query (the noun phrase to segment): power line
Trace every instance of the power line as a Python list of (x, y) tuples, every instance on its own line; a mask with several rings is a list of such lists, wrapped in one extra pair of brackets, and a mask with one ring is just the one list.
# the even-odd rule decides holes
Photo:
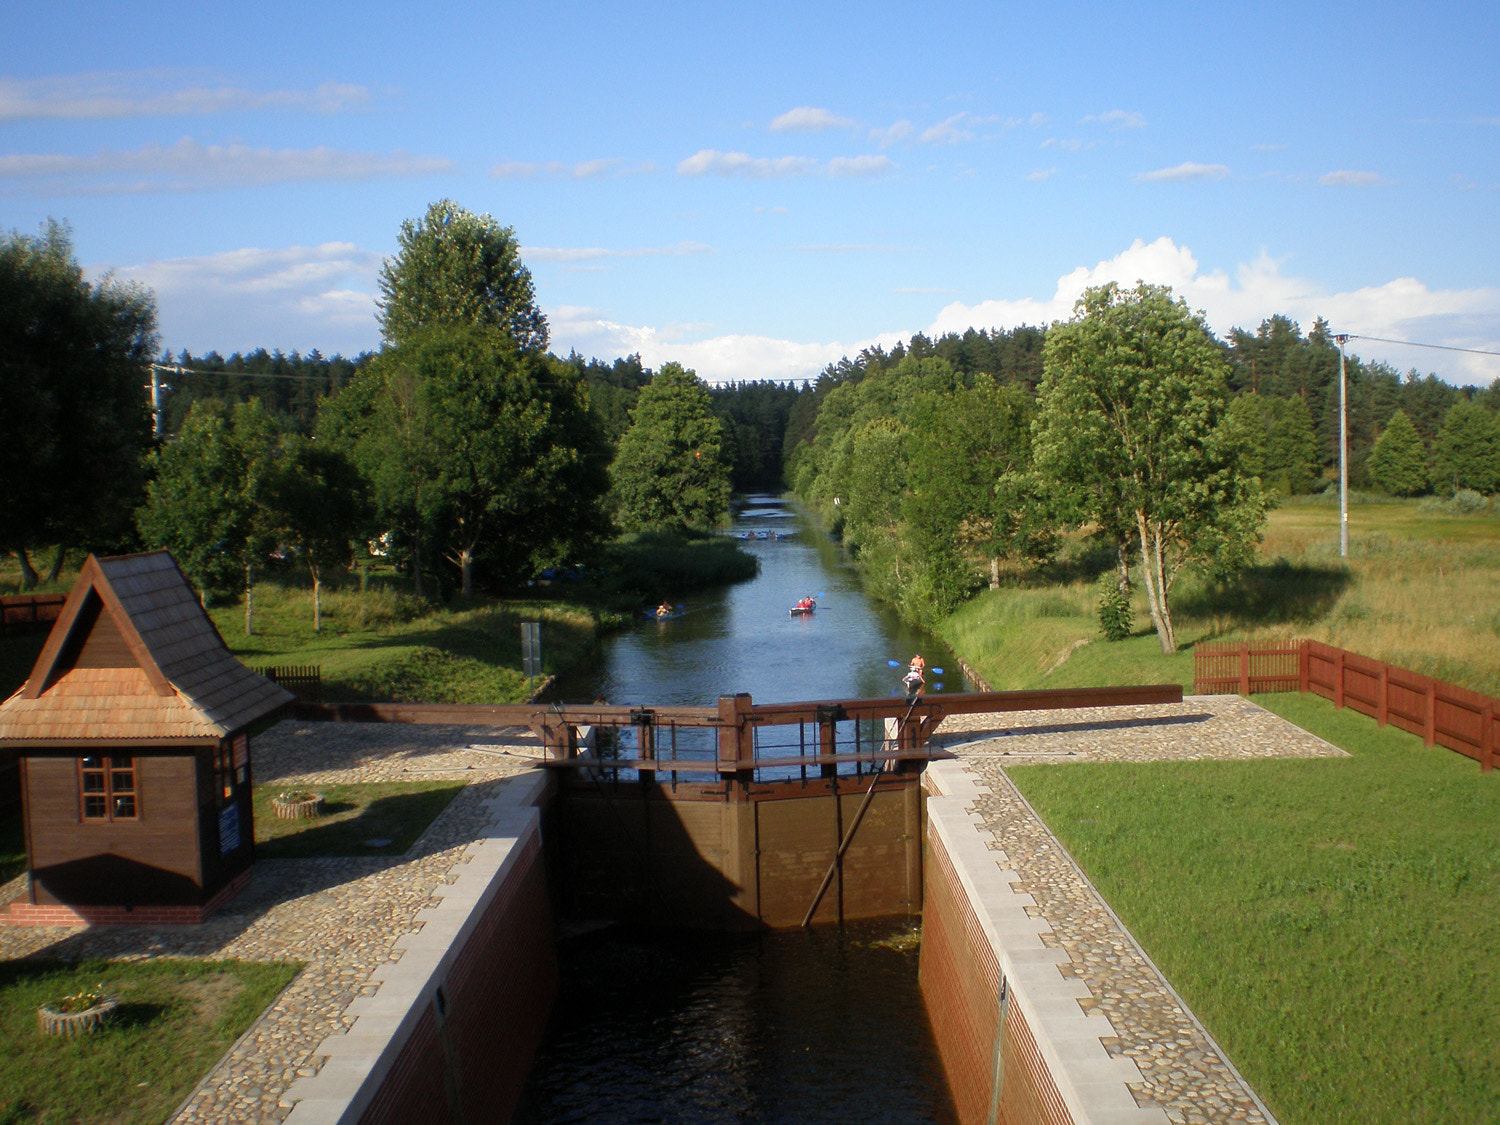
[(1348, 340), (1352, 339), (1373, 341), (1420, 348), (1424, 348), (1490, 356), (1500, 356), (1500, 352), (1444, 345), (1441, 345), (1354, 334), (1336, 334), (1333, 338), (1337, 340)]
[(258, 379), (284, 379), (326, 382), (338, 376), (322, 375), (304, 375), (285, 373), (258, 373), (226, 370), (218, 371), (208, 371), (183, 367), (179, 365), (165, 365), (153, 363), (148, 366), (154, 370), (173, 374), (212, 377)]

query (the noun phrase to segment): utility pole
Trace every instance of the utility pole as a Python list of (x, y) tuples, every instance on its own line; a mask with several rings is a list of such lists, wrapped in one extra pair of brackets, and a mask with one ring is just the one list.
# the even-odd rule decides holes
[(1339, 438), (1340, 506), (1340, 558), (1348, 558), (1348, 483), (1347, 460), (1348, 435), (1347, 416), (1347, 386), (1345, 356), (1345, 344), (1349, 337), (1346, 333), (1334, 336), (1339, 345), (1340, 357)]

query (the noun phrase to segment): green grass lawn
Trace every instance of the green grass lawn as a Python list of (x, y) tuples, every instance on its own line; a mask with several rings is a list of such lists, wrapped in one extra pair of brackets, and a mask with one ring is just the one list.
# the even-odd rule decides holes
[(1256, 700), (1353, 754), (1345, 760), (1015, 766), (1010, 775), (1277, 1116), (1288, 1125), (1318, 1122), (1482, 1122), (1500, 1119), (1500, 773), (1482, 775), (1475, 762), (1311, 696), (1259, 696)]
[[(163, 959), (143, 962), (80, 962), (0, 961), (0, 1125), (27, 1122), (93, 1122), (128, 1125), (163, 1122), (209, 1069), (292, 980), (301, 966), (287, 963), (204, 962)], [(121, 1003), (111, 1023), (93, 1034), (72, 1038), (41, 1035), (36, 1022), (39, 1005), (101, 985)]]
[(284, 786), (256, 786), (253, 792), (256, 855), (258, 859), (404, 854), (464, 787), (463, 781), (417, 781), (318, 786), (315, 791), (324, 796), (324, 814), (313, 819), (278, 819), (272, 807), (273, 797), (289, 790)]

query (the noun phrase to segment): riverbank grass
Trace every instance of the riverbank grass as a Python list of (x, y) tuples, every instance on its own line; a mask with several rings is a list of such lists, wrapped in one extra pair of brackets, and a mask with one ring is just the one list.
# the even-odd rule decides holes
[[(0, 1054), (0, 1123), (83, 1121), (140, 1125), (164, 1121), (196, 1084), (301, 969), (299, 964), (162, 960), (124, 962), (92, 961), (65, 963), (25, 960), (0, 962), (0, 1040), (7, 1046)], [(101, 988), (120, 1003), (111, 1020), (96, 1032), (69, 1038), (39, 1034), (36, 1009), (56, 999)]]
[(1285, 1122), (1441, 1122), (1490, 1120), (1500, 1102), (1500, 976), (1494, 953), (1500, 946), (1500, 852), (1500, 773), (1482, 776), (1473, 762), (1314, 696), (1257, 696), (1257, 701), (1351, 753), (1350, 759), (1013, 767), (1011, 777), (1276, 1115)]

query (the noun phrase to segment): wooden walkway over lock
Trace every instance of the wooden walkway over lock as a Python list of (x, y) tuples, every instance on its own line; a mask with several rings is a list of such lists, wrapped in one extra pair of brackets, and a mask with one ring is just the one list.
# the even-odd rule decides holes
[[(943, 754), (930, 746), (933, 731), (949, 715), (1181, 703), (1182, 687), (1169, 685), (963, 693), (755, 704), (748, 694), (721, 696), (716, 707), (678, 705), (654, 707), (595, 704), (504, 704), (500, 705), (300, 703), (293, 706), (296, 718), (319, 721), (516, 726), (528, 727), (542, 742), (547, 766), (566, 770), (597, 769), (716, 774), (723, 779), (752, 780), (761, 769), (816, 768), (820, 776), (832, 776), (840, 765), (871, 766), (881, 762), (924, 761)], [(714, 731), (714, 756), (687, 758), (671, 754), (680, 731)], [(636, 754), (600, 754), (599, 732), (633, 731)], [(791, 727), (801, 728), (797, 741), (773, 741), (764, 732)], [(877, 726), (884, 731), (877, 744), (861, 732)]]

